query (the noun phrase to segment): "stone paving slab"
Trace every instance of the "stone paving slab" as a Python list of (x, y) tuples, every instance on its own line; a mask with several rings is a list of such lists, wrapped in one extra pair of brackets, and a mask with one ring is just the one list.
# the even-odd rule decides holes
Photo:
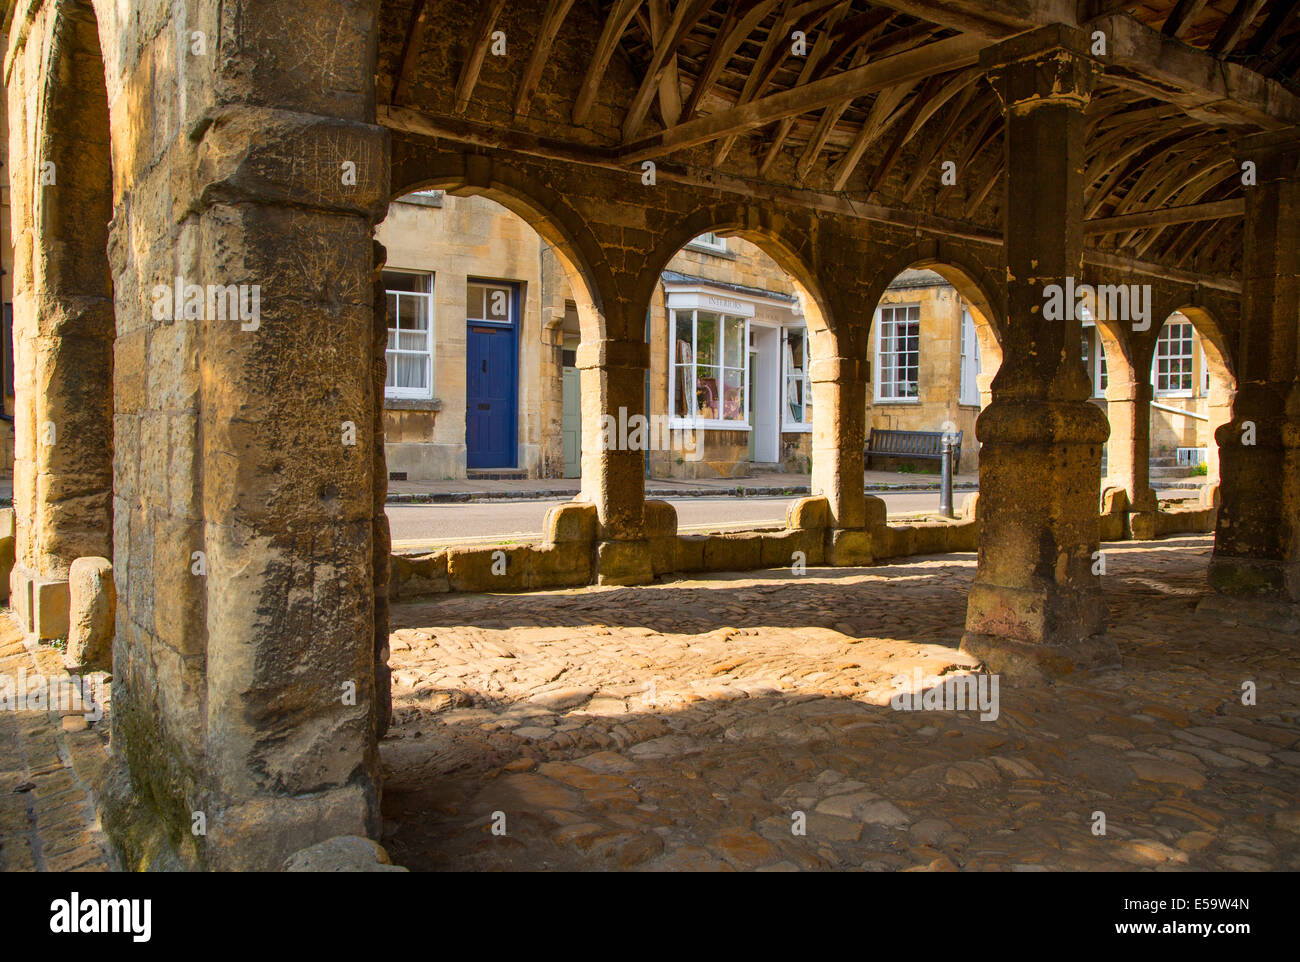
[[(43, 871), (96, 872), (114, 870), (117, 862), (99, 826), (93, 794), (108, 764), (107, 737), (108, 676), (101, 674), (89, 677), (89, 690), (101, 697), (105, 714), (96, 720), (96, 703), (80, 704), (67, 694), (71, 678), (62, 668), (62, 657), (54, 648), (26, 644), (10, 610), (0, 608), (0, 699), (28, 696), (20, 703), (0, 702), (0, 872)], [(65, 687), (53, 688), (38, 679), (51, 679)]]
[[(1111, 634), (1125, 658), (1122, 671), (1043, 688), (1000, 686), (996, 719), (968, 710), (893, 710), (896, 677), (964, 678), (976, 665), (958, 649), (975, 557), (958, 554), (869, 569), (812, 569), (801, 579), (776, 571), (683, 580), (636, 589), (585, 589), (524, 595), (459, 595), (393, 608), (394, 728), (380, 748), (385, 767), (383, 842), (396, 861), (415, 870), (506, 869), (777, 871), (832, 869), (929, 871), (1034, 870), (1293, 870), (1300, 867), (1300, 699), (1297, 640), (1250, 627), (1227, 627), (1195, 616), (1212, 541), (1205, 536), (1107, 547)], [(1241, 704), (1245, 681), (1255, 684), (1257, 704)]]

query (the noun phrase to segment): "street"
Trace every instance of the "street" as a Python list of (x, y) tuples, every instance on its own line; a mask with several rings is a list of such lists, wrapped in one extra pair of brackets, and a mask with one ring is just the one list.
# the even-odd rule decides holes
[[(424, 544), (446, 544), (498, 539), (535, 539), (540, 537), (546, 510), (563, 499), (513, 502), (478, 502), (459, 504), (389, 505), (387, 509), (395, 547), (411, 547)], [(786, 508), (793, 498), (688, 497), (668, 500), (677, 510), (680, 531), (711, 530), (784, 523)], [(883, 495), (891, 514), (904, 514), (939, 510), (938, 491), (889, 493)], [(954, 492), (955, 506), (959, 509), (968, 492)]]

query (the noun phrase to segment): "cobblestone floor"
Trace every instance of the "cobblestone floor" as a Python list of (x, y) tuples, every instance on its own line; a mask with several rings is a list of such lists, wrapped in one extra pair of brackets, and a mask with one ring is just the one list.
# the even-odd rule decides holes
[[(385, 843), (396, 862), (414, 869), (1039, 870), (1064, 869), (1268, 870), (1300, 868), (1300, 640), (1261, 630), (1208, 621), (1193, 614), (1204, 588), (1209, 536), (1107, 546), (1111, 634), (1125, 658), (1123, 669), (1082, 683), (1044, 688), (999, 686), (999, 717), (983, 722), (975, 711), (895, 711), (888, 705), (898, 674), (960, 675), (973, 665), (958, 649), (974, 555), (946, 556), (872, 569), (750, 573), (637, 588), (502, 595), (454, 595), (394, 609), (395, 723), (381, 750), (385, 766)], [(1256, 705), (1241, 704), (1246, 681), (1256, 686)]]
[[(0, 872), (31, 871), (109, 871), (116, 864), (99, 826), (92, 792), (107, 764), (107, 716), (89, 722), (87, 717), (97, 714), (93, 703), (80, 709), (51, 707), (47, 687), (45, 701), (23, 702), (37, 707), (33, 710), (0, 710)], [(59, 651), (47, 646), (27, 648), (10, 611), (0, 608), (0, 686), (12, 680), (15, 690), (0, 695), (36, 695), (37, 688), (29, 682), (36, 677), (69, 681)], [(98, 684), (107, 676), (99, 675), (89, 690), (106, 693), (107, 684)], [(72, 700), (63, 700), (64, 706), (76, 706)]]

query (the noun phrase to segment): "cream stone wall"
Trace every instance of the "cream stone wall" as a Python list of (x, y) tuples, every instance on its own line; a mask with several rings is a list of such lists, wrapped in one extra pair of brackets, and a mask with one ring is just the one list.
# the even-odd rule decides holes
[[(691, 245), (682, 248), (666, 265), (666, 269), (699, 278), (756, 289), (785, 297), (799, 295), (794, 281), (758, 246), (738, 237), (726, 238), (726, 251), (715, 251)], [(747, 477), (751, 473), (748, 458), (749, 435), (747, 431), (719, 430), (695, 431), (696, 450), (693, 456), (675, 451), (650, 451), (651, 474), (655, 476), (691, 478), (708, 477)], [(668, 416), (669, 347), (669, 318), (662, 282), (656, 288), (651, 301), (650, 414), (658, 416)], [(811, 435), (810, 431), (782, 431), (779, 445), (780, 469), (792, 471), (808, 471), (811, 454)], [(674, 432), (674, 444), (682, 442), (681, 432)]]
[[(874, 317), (869, 349), (870, 373), (867, 401), (867, 429), (898, 430), (936, 432), (945, 430), (945, 422), (951, 422), (963, 434), (959, 472), (972, 473), (978, 469), (978, 448), (974, 425), (981, 409), (989, 402), (989, 385), (1000, 363), (1000, 353), (991, 328), (977, 311), (971, 310), (980, 351), (979, 404), (960, 404), (962, 297), (943, 277), (928, 270), (904, 271), (881, 299), (880, 307), (919, 306), (920, 338), (917, 400), (910, 401), (877, 398), (879, 316)], [(921, 472), (939, 472), (939, 460), (904, 461), (873, 456), (870, 468), (889, 470), (908, 462)]]
[(533, 478), (541, 474), (544, 430), (542, 411), (543, 361), (553, 364), (552, 351), (544, 349), (542, 335), (542, 238), (521, 219), (487, 198), (442, 195), (441, 207), (397, 200), (377, 230), (377, 240), (387, 248), (387, 269), (433, 273), (434, 326), (433, 404), (385, 399), (386, 449), (390, 473), (406, 473), (408, 480), (437, 480), (466, 477), (466, 287), (469, 278), (511, 282), (520, 285), (517, 467)]

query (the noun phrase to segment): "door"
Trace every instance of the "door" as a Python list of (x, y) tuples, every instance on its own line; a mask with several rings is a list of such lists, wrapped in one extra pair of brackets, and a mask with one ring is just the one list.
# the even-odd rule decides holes
[(562, 434), (564, 473), (565, 478), (576, 478), (581, 476), (581, 428), (580, 377), (578, 368), (565, 366), (562, 370)]
[(747, 460), (753, 463), (756, 459), (756, 444), (759, 431), (756, 416), (756, 406), (758, 402), (758, 392), (756, 386), (758, 371), (758, 352), (751, 347), (749, 351), (748, 365), (747, 402), (746, 420), (750, 427), (748, 434), (748, 441)]
[(472, 469), (511, 468), (516, 466), (517, 369), (516, 292), (511, 286), (471, 281), (468, 287), (466, 355), (467, 361), (466, 394), (466, 434), (467, 466)]

